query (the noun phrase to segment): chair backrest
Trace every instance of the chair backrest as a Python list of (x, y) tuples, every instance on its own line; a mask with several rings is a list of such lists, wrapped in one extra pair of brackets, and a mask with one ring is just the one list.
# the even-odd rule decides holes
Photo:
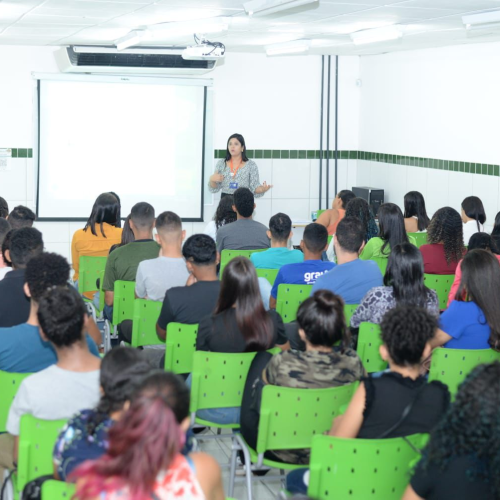
[(304, 285), (280, 284), (278, 287), (276, 310), (281, 316), (284, 323), (288, 323), (295, 320), (300, 304), (310, 296), (312, 288), (312, 285)]
[(165, 370), (180, 374), (191, 373), (193, 364), (193, 356), (196, 350), (196, 341), (198, 329), (198, 323), (193, 325), (177, 323), (169, 323), (167, 326), (166, 351), (165, 356)]
[(133, 324), (131, 344), (135, 348), (146, 345), (163, 345), (166, 343), (159, 339), (156, 332), (156, 326), (162, 307), (162, 302), (142, 299), (137, 299), (134, 301)]
[(59, 433), (66, 423), (66, 420), (58, 420), (50, 421), (38, 419), (28, 414), (24, 414), (21, 418), (20, 424), (19, 449), (16, 490), (21, 492), (26, 484), (30, 481), (44, 475), (52, 475), (53, 471), (52, 452)]
[(379, 352), (379, 348), (382, 344), (382, 340), (380, 334), (380, 326), (376, 324), (367, 322), (362, 322), (360, 325), (358, 339), (357, 352), (361, 360), (366, 371), (370, 373), (381, 371), (387, 369), (387, 362), (382, 359)]
[(424, 282), (425, 286), (431, 289), (436, 291), (439, 301), (439, 306), (440, 310), (446, 309), (450, 290), (455, 278), (455, 275), (444, 275), (424, 274)]
[(423, 245), (427, 244), (427, 232), (421, 232), (423, 233), (417, 232), (407, 232), (408, 236), (412, 236), (415, 240), (416, 242), (416, 246), (419, 248)]
[(431, 364), (429, 374), (429, 381), (433, 380), (437, 380), (447, 385), (453, 398), (457, 392), (459, 386), (470, 372), (477, 366), (484, 363), (490, 363), (496, 360), (500, 360), (500, 353), (490, 349), (482, 349), (474, 350), (438, 348), (433, 351), (431, 359)]
[(370, 260), (374, 261), (378, 266), (380, 270), (382, 275), (384, 276), (386, 272), (388, 262), (388, 258), (380, 257), (372, 257)]
[(190, 405), (190, 410), (192, 414), (199, 410), (203, 409), (237, 407), (241, 406), (244, 388), (249, 368), (256, 353), (252, 352), (246, 353), (223, 353), (203, 351), (195, 351), (193, 358), (193, 366)]
[(220, 260), (220, 271), (219, 275), (222, 279), (223, 271), (225, 267), (229, 261), (236, 257), (242, 256), (250, 259), (251, 254), (257, 252), (261, 252), (267, 249), (243, 250), (233, 250), (225, 249), (227, 250), (222, 250)]
[(359, 304), (346, 304), (344, 307), (344, 312), (346, 324), (347, 327), (351, 326), (350, 325), (350, 321), (356, 309), (358, 308)]
[(116, 280), (114, 286), (113, 313), (113, 325), (118, 325), (124, 320), (132, 320), (134, 312), (135, 290), (135, 281), (130, 281)]
[(266, 278), (271, 285), (274, 285), (275, 280), (277, 275), (279, 271), (279, 269), (270, 269), (258, 268), (260, 269), (256, 269), (257, 276), (260, 277)]
[(425, 446), (427, 435), (417, 434), (404, 438), (376, 439), (347, 439), (318, 435), (313, 438), (310, 463), (310, 474), (308, 492), (309, 496), (318, 500), (351, 499), (365, 499), (378, 500), (401, 499), (410, 479), (411, 464), (419, 455), (418, 450)]
[(76, 491), (76, 487), (75, 484), (68, 483), (60, 481), (52, 480), (48, 480), (43, 483), (41, 493), (42, 491), (42, 500), (71, 500)]
[(357, 383), (332, 388), (312, 389), (305, 389), (291, 388), (267, 385), (263, 388), (256, 450), (259, 455), (269, 450), (310, 448), (313, 436), (317, 434), (321, 434), (330, 429), (334, 418), (341, 413), (341, 408), (349, 403)]
[(31, 373), (12, 373), (0, 371), (0, 386), (1, 390), (0, 405), (0, 432), (6, 432), (6, 426), (9, 410), (21, 383)]
[(106, 266), (107, 258), (106, 256), (81, 256), (79, 260), (79, 267), (78, 290), (80, 294), (87, 292), (94, 292), (98, 290), (97, 284), (96, 283), (98, 278), (102, 278)]

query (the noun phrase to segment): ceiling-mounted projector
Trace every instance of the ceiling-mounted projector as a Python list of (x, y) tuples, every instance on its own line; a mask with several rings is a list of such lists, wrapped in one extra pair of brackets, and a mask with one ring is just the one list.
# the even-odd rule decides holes
[(185, 48), (182, 53), (182, 58), (186, 60), (195, 60), (216, 61), (225, 57), (225, 46), (219, 42), (211, 42), (195, 34), (195, 40), (197, 45)]

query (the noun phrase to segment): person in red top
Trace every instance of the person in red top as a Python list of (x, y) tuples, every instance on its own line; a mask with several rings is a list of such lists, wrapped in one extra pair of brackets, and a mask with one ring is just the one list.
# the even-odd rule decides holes
[(463, 242), (463, 226), (460, 214), (454, 209), (450, 207), (443, 207), (436, 212), (433, 217), (427, 230), (428, 234), (428, 244), (419, 247), (424, 260), (424, 272), (427, 274), (450, 275), (455, 273), (458, 264), (465, 252), (465, 248)]
[(338, 223), (342, 220), (345, 215), (345, 209), (349, 201), (356, 197), (352, 191), (348, 190), (342, 190), (337, 194), (332, 203), (332, 209), (325, 210), (318, 218), (316, 222), (325, 226), (328, 231), (328, 235), (332, 235), (335, 234)]

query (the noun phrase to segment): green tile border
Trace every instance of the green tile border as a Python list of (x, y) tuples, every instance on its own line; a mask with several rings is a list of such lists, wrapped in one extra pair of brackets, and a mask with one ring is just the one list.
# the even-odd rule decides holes
[(14, 158), (33, 158), (33, 149), (31, 148), (8, 148), (10, 147), (4, 148), (3, 147), (0, 149), (11, 149), (11, 157)]

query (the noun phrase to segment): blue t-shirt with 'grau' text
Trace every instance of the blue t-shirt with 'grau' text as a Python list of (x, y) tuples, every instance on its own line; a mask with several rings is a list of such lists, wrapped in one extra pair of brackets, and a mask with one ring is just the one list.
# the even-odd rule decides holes
[(276, 299), (278, 291), (278, 286), (281, 284), (313, 285), (317, 279), (326, 272), (331, 270), (336, 264), (332, 262), (317, 260), (308, 260), (300, 263), (288, 264), (281, 267), (276, 278), (271, 292), (271, 296)]

